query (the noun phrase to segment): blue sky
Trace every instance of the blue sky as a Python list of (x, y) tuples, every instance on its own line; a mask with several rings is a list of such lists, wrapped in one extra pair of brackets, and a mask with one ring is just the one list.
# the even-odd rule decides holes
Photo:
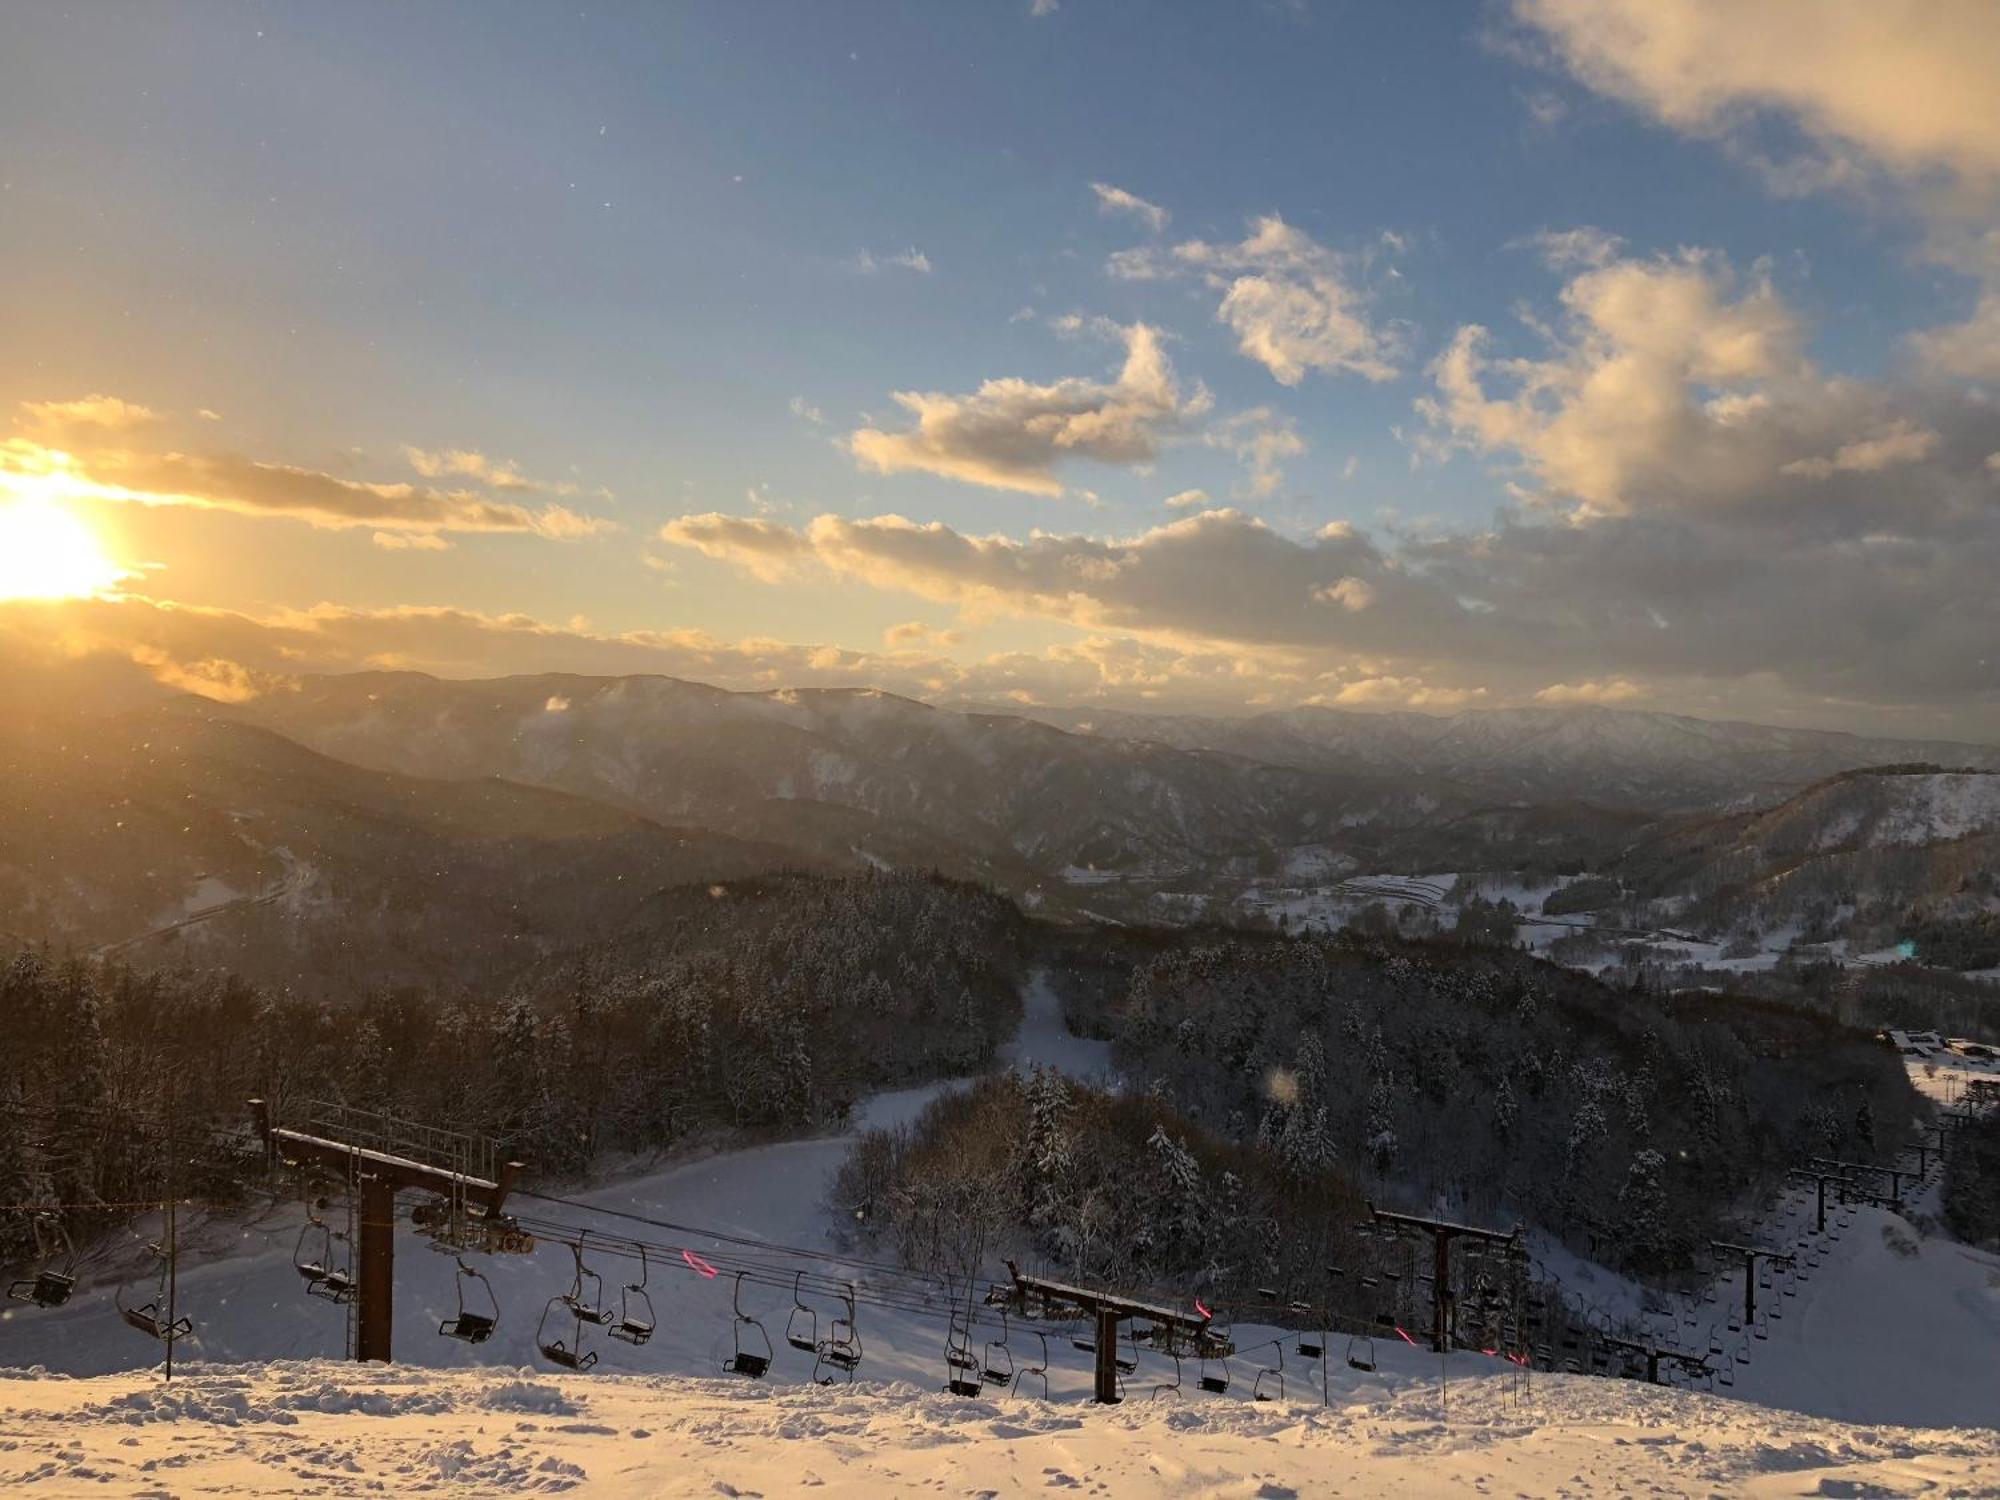
[[(1692, 267), (1723, 318), (1763, 297), (1781, 323), (1752, 365), (1720, 377), (1674, 354), (1677, 400), (1778, 396), (1794, 451), (1759, 448), (1762, 518), (1732, 540), (1743, 549), (1787, 545), (1767, 524), (1796, 465), (1824, 465), (1821, 490), (1948, 458), (1978, 482), (1977, 354), (1916, 374), (1911, 337), (1967, 324), (1981, 305), (1992, 163), (1946, 121), (1910, 142), (1899, 100), (1822, 99), (1798, 85), (1783, 44), (1728, 34), (1730, 8), (1673, 0), (1607, 32), (1573, 5), (1167, 4), (987, 4), (9, 6), (0, 97), (0, 399), (23, 441), (84, 456), (72, 498), (127, 564), (152, 564), (128, 592), (270, 623), (287, 611), (447, 609), (569, 632), (563, 663), (635, 667), (634, 633), (789, 645), (692, 664), (733, 685), (870, 678), (902, 690), (1259, 706), (1302, 701), (1436, 708), (1523, 701), (1556, 686), (1599, 700), (1832, 721), (1983, 725), (1886, 663), (1859, 682), (1837, 665), (1547, 638), (1618, 636), (1600, 598), (1523, 625), (1506, 657), (1369, 623), (1415, 575), (1474, 627), (1521, 577), (1464, 584), (1465, 552), (1505, 506), (1596, 538), (1681, 511), (1655, 495), (1744, 484), (1745, 462), (1653, 473), (1686, 431), (1584, 473), (1571, 459), (1607, 433), (1494, 433), (1510, 354), (1546, 362), (1540, 407), (1572, 403), (1592, 342), (1572, 325), (1594, 272), (1657, 299), (1667, 266)], [(1213, 506), (1255, 521), (1325, 563), (1315, 596), (1357, 578), (1329, 631), (1058, 589), (800, 543), (816, 516), (940, 523), (954, 536), (1129, 543)], [(1059, 495), (985, 482), (929, 460), (882, 473), (857, 457), (853, 433), (908, 431), (899, 390), (968, 399), (989, 381), (1112, 383), (1136, 325), (1155, 329), (1177, 393), (1110, 462), (1085, 441), (1044, 466)], [(360, 485), (422, 484), (408, 450), (473, 456), (429, 479), (526, 507), (527, 520), (472, 527), (266, 501), (133, 479), (145, 457), (210, 451)], [(1343, 298), (1381, 356), (1284, 373), (1248, 354), (1223, 305), (1243, 281)], [(1977, 8), (1948, 6), (1915, 67), (1937, 65), (1939, 98), (1992, 41)], [(1439, 415), (1437, 361), (1470, 324), (1492, 329), (1479, 398)], [(100, 395), (145, 409), (143, 424), (57, 432), (37, 407)], [(506, 670), (515, 642), (498, 630), (483, 655), (411, 643), (378, 659), (445, 670)], [(1043, 681), (1028, 659), (1116, 642), (1157, 667), (1125, 675), (1059, 658)], [(1878, 533), (1845, 494), (1820, 509), (1813, 546)], [(1870, 468), (1835, 463), (1834, 442), (1889, 437), (1895, 457)], [(1240, 249), (1274, 215), (1311, 261)], [(1229, 435), (1291, 433), (1262, 479)], [(1589, 226), (1612, 237), (1563, 259), (1536, 236)], [(765, 533), (661, 529), (686, 516), (750, 517)], [(1319, 556), (1329, 522), (1358, 527), (1367, 555)], [(1131, 193), (1168, 217), (1104, 209), (1093, 183)], [(1419, 559), (1408, 538), (1458, 537), (1451, 559)], [(1152, 277), (1119, 275), (1115, 255), (1150, 254)], [(1952, 694), (1988, 689), (1970, 659)], [(600, 525), (542, 524), (548, 505)], [(1911, 458), (1894, 434), (1935, 436)]]

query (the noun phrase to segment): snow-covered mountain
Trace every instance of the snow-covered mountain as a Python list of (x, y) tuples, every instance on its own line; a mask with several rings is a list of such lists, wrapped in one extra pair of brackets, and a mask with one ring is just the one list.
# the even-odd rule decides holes
[[(1378, 863), (1404, 842), (1483, 810), (1480, 797), (1405, 770), (1332, 771), (1262, 763), (1232, 753), (1073, 733), (1019, 715), (955, 712), (877, 691), (814, 690), (738, 693), (666, 678), (542, 676), (467, 682), (401, 673), (313, 678), (237, 707), (235, 713), (355, 764), (438, 778), (498, 777), (570, 791), (668, 823), (698, 824), (800, 847), (827, 857), (922, 863), (1020, 892), (1077, 870), (1140, 878), (1204, 878), (1269, 861), (1290, 848), (1331, 844)], [(1479, 829), (1482, 842), (1505, 841), (1510, 823)], [(1546, 818), (1531, 836), (1548, 837)]]
[(1788, 931), (1809, 943), (1844, 938), (1852, 952), (1907, 946), (1905, 955), (1951, 968), (1984, 969), (1983, 955), (2000, 954), (2000, 773), (1902, 765), (1846, 773), (1815, 784), (1772, 808), (1666, 824), (1639, 842), (1615, 867), (1628, 888), (1678, 924), (1718, 934), (1732, 930)]
[(1224, 752), (1268, 763), (1340, 774), (1402, 774), (1435, 778), (1494, 797), (1535, 801), (1563, 798), (1652, 811), (1685, 811), (1731, 799), (1775, 797), (1841, 771), (1876, 765), (1916, 762), (2000, 770), (2000, 748), (1949, 742), (1877, 738), (1592, 706), (1473, 710), (1448, 716), (1306, 707), (1241, 718), (1141, 714), (1093, 709), (1007, 708), (1076, 732)]

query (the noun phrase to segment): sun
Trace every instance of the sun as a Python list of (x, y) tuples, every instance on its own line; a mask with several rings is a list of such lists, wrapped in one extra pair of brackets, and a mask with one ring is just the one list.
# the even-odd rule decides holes
[(114, 588), (128, 572), (109, 556), (90, 527), (75, 514), (54, 501), (35, 497), (22, 497), (0, 503), (0, 601), (87, 597)]

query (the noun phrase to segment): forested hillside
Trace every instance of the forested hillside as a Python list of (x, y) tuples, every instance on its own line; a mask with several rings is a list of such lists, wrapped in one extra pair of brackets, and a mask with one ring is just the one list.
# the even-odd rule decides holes
[[(0, 1050), (0, 1202), (119, 1203), (161, 1196), (168, 1159), (180, 1161), (182, 1188), (227, 1192), (231, 1135), (241, 1136), (247, 1097), (335, 1100), (458, 1130), (492, 1134), (546, 1177), (583, 1171), (606, 1153), (664, 1148), (708, 1132), (802, 1131), (833, 1122), (860, 1093), (979, 1067), (1018, 1020), (1017, 917), (1007, 904), (978, 889), (913, 875), (795, 878), (688, 888), (656, 903), (619, 951), (577, 950), (513, 990), (372, 988), (341, 1004), (196, 969), (146, 972), (20, 952), (0, 973), (0, 1014), (7, 1018), (8, 1044)], [(29, 1225), (19, 1215), (0, 1220), (0, 1259), (21, 1248)]]
[(1176, 941), (1147, 954), (1134, 945), (1122, 992), (1113, 965), (1071, 970), (1066, 980), (1114, 1041), (1114, 1054), (1132, 1078), (1223, 1138), (1257, 1141), (1301, 1181), (1326, 1168), (1419, 1202), (1441, 1195), (1483, 1215), (1522, 1215), (1570, 1238), (1576, 1246), (1639, 1270), (1669, 1270), (1757, 1193), (1810, 1151), (1865, 1156), (1901, 1143), (1916, 1103), (1897, 1059), (1865, 1034), (1797, 1009), (1700, 993), (1666, 996), (1619, 990), (1506, 949), (1335, 939)]

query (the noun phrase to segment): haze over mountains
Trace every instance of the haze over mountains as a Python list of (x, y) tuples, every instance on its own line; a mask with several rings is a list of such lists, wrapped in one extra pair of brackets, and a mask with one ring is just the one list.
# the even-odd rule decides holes
[(1437, 777), (1491, 796), (1539, 801), (1570, 798), (1657, 812), (1692, 810), (1730, 799), (1784, 795), (1810, 782), (1863, 766), (1916, 762), (2000, 770), (2000, 748), (1952, 742), (1874, 737), (1584, 705), (1463, 711), (1448, 715), (1301, 707), (1242, 718), (1136, 713), (1096, 709), (1023, 707), (1010, 710), (1077, 732), (1224, 752), (1272, 764), (1324, 771)]

